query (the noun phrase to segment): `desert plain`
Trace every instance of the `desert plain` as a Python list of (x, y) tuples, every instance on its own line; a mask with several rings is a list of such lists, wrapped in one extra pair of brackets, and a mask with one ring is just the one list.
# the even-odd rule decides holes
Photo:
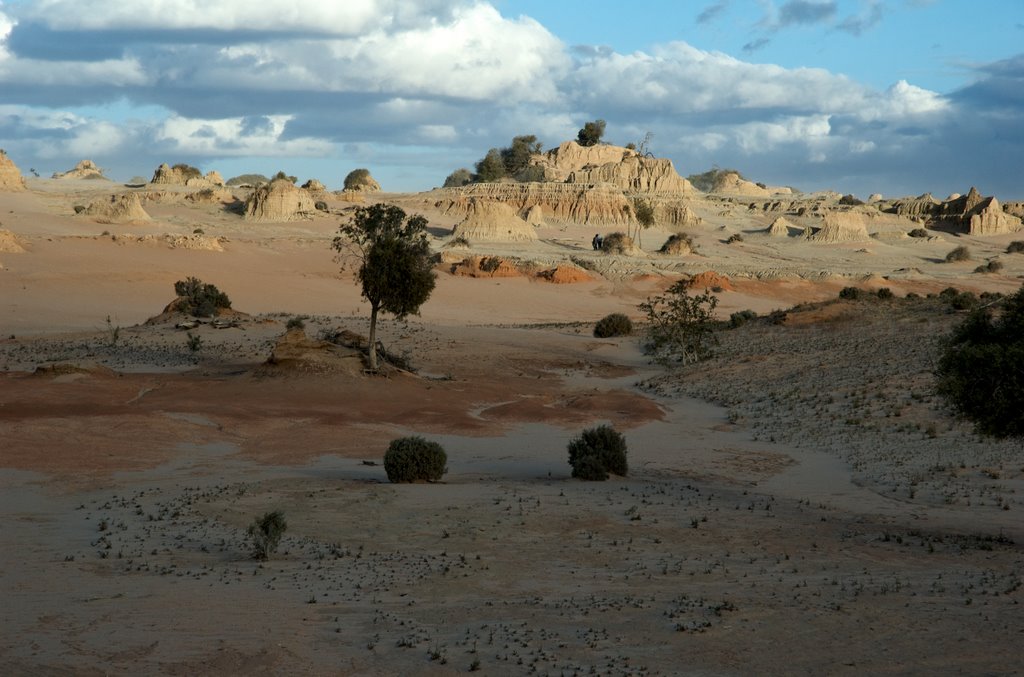
[[(596, 210), (574, 219), (533, 214), (529, 237), (503, 237), (509, 212), (523, 221), (523, 203), (494, 214), (489, 236), (456, 238), (458, 229), (489, 196), (449, 189), (420, 194), (319, 192), (317, 208), (294, 218), (245, 219), (240, 210), (252, 189), (29, 178), (21, 189), (0, 193), (0, 673), (13, 675), (172, 674), (610, 674), (1018, 674), (1024, 633), (1024, 451), (1019, 442), (980, 437), (935, 394), (933, 373), (943, 337), (966, 316), (938, 295), (943, 290), (1012, 293), (1022, 285), (1024, 255), (1004, 253), (1018, 233), (929, 228), (923, 238), (906, 234), (922, 223), (879, 207), (838, 205), (838, 196), (773, 195), (765, 186), (719, 195), (687, 191), (685, 219), (671, 203), (625, 254), (594, 251), (591, 237), (625, 229)], [(381, 343), (409, 367), (368, 374), (358, 350), (331, 341), (339, 335), (367, 335), (369, 313), (351, 269), (342, 270), (330, 242), (355, 207), (384, 201), (428, 218), (438, 286), (416, 317), (380, 320)], [(643, 350), (641, 302), (683, 278), (715, 291), (720, 319), (749, 308), (760, 318), (722, 331), (712, 359), (678, 368), (655, 364)], [(605, 422), (625, 433), (630, 473), (601, 483), (571, 479), (565, 446), (580, 430)], [(389, 484), (380, 461), (390, 439), (419, 434), (446, 447), (449, 471), (439, 483)], [(174, 298), (174, 282), (192, 276), (217, 285), (233, 302), (231, 322), (178, 329), (182, 317), (162, 312)], [(278, 551), (267, 562), (253, 559), (245, 529), (269, 510), (283, 510), (289, 525)], [(132, 194), (147, 218), (120, 219), (82, 208)], [(594, 338), (594, 322), (616, 311), (638, 324), (635, 336)], [(859, 213), (851, 236), (814, 238), (831, 211)], [(684, 229), (695, 246), (677, 255), (657, 253), (671, 234)], [(947, 263), (945, 254), (963, 244), (973, 260)], [(861, 300), (839, 300), (846, 286), (866, 290)], [(793, 232), (768, 232), (781, 214)]]

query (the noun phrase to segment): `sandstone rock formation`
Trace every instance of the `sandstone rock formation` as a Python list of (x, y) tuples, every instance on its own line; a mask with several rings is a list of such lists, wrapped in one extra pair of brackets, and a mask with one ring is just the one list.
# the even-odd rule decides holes
[(303, 189), (308, 191), (313, 194), (320, 195), (327, 192), (326, 186), (316, 179), (310, 179), (302, 185)]
[(854, 212), (835, 212), (826, 214), (823, 225), (817, 232), (810, 236), (810, 240), (817, 243), (835, 243), (864, 241), (870, 239), (866, 227), (866, 219), (862, 214)]
[(531, 157), (531, 165), (540, 169), (544, 181), (583, 184), (609, 184), (628, 192), (653, 193), (682, 193), (691, 192), (695, 189), (687, 180), (679, 176), (670, 160), (642, 156), (634, 150), (610, 145), (580, 146), (576, 141), (566, 141), (556, 149)]
[(315, 201), (308, 191), (301, 189), (286, 179), (277, 179), (256, 189), (247, 200), (244, 215), (245, 220), (260, 222), (280, 222), (307, 219), (316, 213)]
[(81, 180), (91, 180), (95, 179), (108, 180), (101, 169), (91, 160), (86, 159), (78, 162), (74, 168), (65, 172), (57, 172), (52, 175), (52, 179)]
[(10, 159), (3, 150), (0, 150), (0, 191), (5, 191), (10, 192), (26, 190), (27, 187), (24, 179), (19, 169)]
[(462, 187), (438, 189), (427, 194), (433, 206), (448, 214), (468, 216), (470, 199), (481, 199), (507, 204), (517, 214), (528, 214), (533, 207), (538, 206), (542, 208), (545, 221), (551, 224), (567, 224), (615, 226), (628, 227), (635, 223), (631, 204), (622, 191), (607, 185), (596, 186), (559, 183), (487, 183), (466, 185)]
[(351, 179), (347, 176), (345, 190), (364, 193), (380, 192), (382, 189), (381, 185), (367, 172), (365, 175), (360, 175)]
[(0, 252), (5, 253), (23, 253), (26, 251), (18, 237), (12, 231), (5, 229), (0, 229)]
[(653, 203), (656, 224), (671, 230), (678, 230), (699, 227), (703, 221), (685, 200), (657, 200)]
[(534, 227), (518, 216), (514, 210), (506, 204), (485, 199), (473, 198), (468, 201), (467, 217), (453, 228), (453, 237), (457, 238), (461, 237), (470, 242), (523, 242), (538, 240)]
[(784, 218), (781, 216), (775, 219), (766, 231), (771, 237), (788, 237), (791, 233), (791, 229), (796, 230), (801, 230), (796, 226), (795, 226)]
[(998, 235), (1017, 231), (1021, 229), (1022, 225), (1021, 219), (1005, 212), (1000, 206), (998, 200), (994, 197), (990, 197), (977, 205), (969, 218), (969, 234), (979, 236)]
[(566, 141), (557, 148), (532, 157), (531, 165), (538, 167), (543, 171), (543, 180), (547, 182), (566, 182), (572, 173), (588, 167), (598, 167), (609, 164), (618, 164), (626, 158), (638, 156), (636, 151), (616, 146), (601, 144), (590, 146), (581, 146), (575, 141)]
[(525, 219), (527, 223), (532, 226), (539, 227), (545, 225), (544, 214), (543, 208), (539, 205), (533, 205), (527, 212)]
[(94, 201), (83, 211), (81, 215), (91, 217), (98, 223), (108, 223), (112, 224), (149, 221), (150, 217), (141, 205), (138, 195), (133, 193), (115, 194), (108, 198)]
[(208, 172), (204, 177), (196, 168), (183, 164), (177, 164), (172, 167), (164, 163), (157, 168), (151, 180), (151, 184), (162, 184), (183, 185), (193, 187), (220, 187), (226, 185), (223, 177), (216, 170)]
[(738, 173), (732, 172), (727, 172), (717, 179), (714, 193), (726, 195), (738, 195), (745, 196), (766, 197), (772, 195), (772, 191), (744, 179)]

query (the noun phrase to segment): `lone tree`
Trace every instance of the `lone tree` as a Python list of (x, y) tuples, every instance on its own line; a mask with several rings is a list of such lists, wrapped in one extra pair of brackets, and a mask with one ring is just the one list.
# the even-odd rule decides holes
[(586, 122), (584, 126), (579, 130), (577, 140), (580, 146), (593, 146), (598, 144), (603, 136), (605, 131), (606, 123), (602, 118), (594, 121)]
[(647, 335), (647, 348), (657, 362), (664, 364), (676, 363), (685, 365), (711, 357), (712, 346), (718, 342), (714, 332), (714, 312), (719, 299), (707, 290), (699, 296), (689, 296), (686, 281), (679, 281), (670, 287), (665, 294), (652, 297), (637, 307), (646, 314), (649, 324)]
[(362, 295), (371, 305), (369, 340), (369, 370), (376, 371), (378, 367), (376, 347), (376, 325), (379, 312), (383, 311), (393, 314), (398, 320), (418, 312), (420, 307), (429, 297), (435, 287), (436, 277), (432, 269), (431, 256), (426, 232), (427, 220), (419, 215), (408, 217), (402, 209), (394, 205), (376, 204), (357, 209), (351, 221), (340, 226), (331, 246), (343, 256), (342, 270), (351, 259), (359, 261), (357, 278), (362, 288)]
[(1001, 310), (996, 314), (994, 305), (974, 310), (948, 337), (936, 371), (938, 392), (961, 414), (975, 423), (979, 432), (998, 437), (1024, 437), (1024, 287), (1003, 301)]

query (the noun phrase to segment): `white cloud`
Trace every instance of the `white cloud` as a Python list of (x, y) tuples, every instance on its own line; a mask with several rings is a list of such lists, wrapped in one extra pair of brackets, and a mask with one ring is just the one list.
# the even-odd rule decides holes
[(190, 155), (219, 156), (321, 156), (330, 151), (330, 145), (320, 140), (308, 138), (281, 139), (287, 124), (293, 117), (289, 115), (266, 116), (265, 125), (247, 125), (244, 118), (235, 118), (207, 120), (172, 117), (160, 124), (155, 131), (155, 140), (165, 143), (171, 150)]
[(737, 144), (745, 153), (763, 153), (773, 151), (781, 145), (795, 143), (810, 146), (817, 146), (828, 138), (831, 128), (828, 115), (812, 115), (814, 116), (790, 117), (770, 122), (754, 122), (736, 126), (733, 133)]

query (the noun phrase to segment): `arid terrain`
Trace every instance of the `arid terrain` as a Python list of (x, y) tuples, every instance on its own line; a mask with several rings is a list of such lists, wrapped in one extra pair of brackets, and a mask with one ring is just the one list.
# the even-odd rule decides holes
[[(154, 184), (138, 187), (73, 179), (29, 179), (24, 189), (0, 193), (0, 673), (9, 675), (174, 674), (609, 674), (1016, 674), (1024, 638), (1024, 447), (978, 436), (935, 395), (933, 372), (942, 339), (966, 314), (935, 295), (945, 289), (1011, 293), (1021, 287), (1024, 255), (1004, 253), (1019, 231), (984, 232), (988, 211), (974, 235), (934, 224), (923, 237), (907, 235), (922, 219), (861, 205), (850, 212), (830, 197), (690, 194), (685, 210), (648, 185), (660, 218), (625, 255), (593, 251), (591, 237), (628, 229), (631, 215), (554, 218), (560, 197), (519, 238), (503, 213), (473, 220), (488, 200), (508, 204), (521, 197), (444, 189), (416, 195), (320, 193), (309, 199), (323, 204), (297, 218), (246, 218), (251, 190)], [(381, 342), (415, 368), (368, 375), (357, 350), (315, 340), (368, 331), (368, 309), (349, 270), (341, 271), (330, 241), (354, 208), (381, 200), (428, 218), (438, 286), (417, 317), (381, 320)], [(682, 369), (652, 364), (638, 336), (594, 339), (593, 322), (614, 311), (644, 320), (636, 305), (681, 278), (716, 290), (719, 317), (750, 308), (761, 318), (721, 332), (714, 358)], [(596, 483), (571, 479), (565, 446), (583, 427), (612, 423), (629, 442), (630, 475)], [(381, 463), (388, 441), (414, 433), (443, 444), (450, 469), (441, 483), (389, 484)], [(223, 329), (207, 322), (185, 331), (165, 308), (174, 298), (174, 283), (191, 275), (218, 286), (237, 310)], [(279, 551), (265, 563), (253, 559), (245, 531), (255, 518), (279, 508), (289, 523)], [(86, 206), (128, 194), (145, 211), (123, 217)], [(673, 256), (657, 252), (674, 231), (691, 235), (693, 250)], [(895, 298), (836, 299), (848, 287), (892, 290)], [(967, 245), (971, 261), (945, 262), (948, 251)], [(793, 233), (767, 232), (783, 212)], [(299, 315), (307, 338), (285, 327)]]

